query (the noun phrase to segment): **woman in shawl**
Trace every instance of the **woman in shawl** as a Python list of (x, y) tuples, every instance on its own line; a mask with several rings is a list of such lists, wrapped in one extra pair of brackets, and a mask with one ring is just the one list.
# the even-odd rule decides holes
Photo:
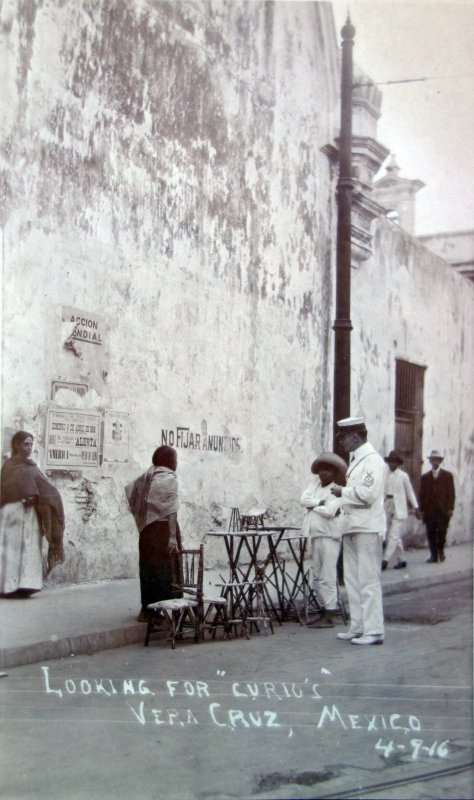
[(127, 486), (125, 490), (130, 508), (135, 520), (139, 533), (139, 567), (141, 594), (141, 610), (137, 621), (147, 621), (147, 604), (182, 596), (176, 586), (179, 574), (177, 551), (181, 546), (181, 537), (177, 520), (178, 500), (178, 481), (175, 473), (177, 465), (177, 452), (170, 446), (161, 446), (153, 454), (151, 467), (136, 480)]
[(46, 536), (48, 543), (48, 573), (55, 565), (64, 561), (63, 543), (64, 513), (60, 494), (30, 458), (33, 447), (33, 436), (25, 431), (18, 431), (13, 437), (11, 443), (11, 457), (5, 461), (1, 473), (0, 544), (0, 595), (27, 597), (43, 588), (42, 533)]

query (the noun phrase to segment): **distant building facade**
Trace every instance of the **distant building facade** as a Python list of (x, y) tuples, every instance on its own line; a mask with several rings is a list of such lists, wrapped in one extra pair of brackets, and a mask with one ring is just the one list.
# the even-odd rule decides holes
[(419, 236), (418, 240), (448, 263), (460, 274), (474, 283), (474, 229)]
[(415, 233), (416, 194), (426, 185), (420, 180), (404, 178), (400, 176), (400, 169), (393, 154), (385, 168), (385, 174), (373, 182), (373, 196), (379, 204), (383, 206), (388, 217), (398, 224), (406, 231), (411, 234)]

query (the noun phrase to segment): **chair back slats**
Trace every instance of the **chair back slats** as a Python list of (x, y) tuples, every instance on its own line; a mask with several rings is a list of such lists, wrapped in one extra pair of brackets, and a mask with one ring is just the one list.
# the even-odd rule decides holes
[(214, 640), (217, 626), (222, 625), (224, 629), (224, 635), (228, 636), (229, 632), (226, 605), (221, 598), (204, 598), (203, 594), (204, 572), (204, 544), (196, 548), (182, 548), (177, 553), (179, 569), (178, 583), (173, 584), (174, 589), (179, 590), (180, 598), (160, 601), (147, 606), (150, 613), (145, 640), (145, 647), (149, 642), (150, 636), (159, 626), (159, 620), (164, 617), (170, 633), (169, 640), (174, 650), (177, 638), (182, 639), (186, 632), (192, 631), (196, 642), (201, 641), (204, 635), (204, 629), (210, 630)]
[(203, 590), (204, 566), (204, 546), (200, 544), (200, 547), (195, 549), (181, 549), (179, 552), (180, 568), (182, 579), (182, 590), (195, 589), (198, 597), (202, 596)]

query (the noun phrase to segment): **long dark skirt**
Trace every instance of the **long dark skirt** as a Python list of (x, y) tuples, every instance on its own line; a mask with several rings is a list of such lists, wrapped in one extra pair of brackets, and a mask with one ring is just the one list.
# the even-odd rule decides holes
[[(177, 554), (168, 552), (168, 546), (170, 535), (168, 521), (158, 521), (150, 524), (141, 531), (139, 541), (139, 566), (142, 607), (158, 601), (182, 596), (182, 592), (173, 585), (178, 582), (179, 574), (179, 564)], [(177, 536), (178, 546), (181, 547), (181, 537), (178, 524), (177, 526)]]

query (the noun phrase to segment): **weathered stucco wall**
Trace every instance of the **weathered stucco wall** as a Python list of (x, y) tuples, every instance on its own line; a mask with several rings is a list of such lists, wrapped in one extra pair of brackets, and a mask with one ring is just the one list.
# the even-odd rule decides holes
[[(164, 441), (177, 446), (182, 497), (180, 520), (186, 541), (196, 541), (222, 521), (229, 506), (264, 504), (273, 520), (300, 522), (299, 498), (314, 454), (331, 446), (332, 337), (335, 233), (334, 172), (321, 148), (338, 135), (338, 50), (329, 3), (202, 2), (9, 0), (1, 8), (3, 91), (0, 125), (3, 301), (3, 454), (15, 429), (26, 428), (36, 435), (36, 458), (63, 494), (67, 516), (65, 564), (52, 573), (51, 581), (89, 580), (137, 574), (137, 534), (124, 500), (123, 486), (149, 465), (153, 449)], [(396, 226), (383, 220), (374, 225), (374, 255), (353, 272), (352, 311), (352, 413), (366, 413), (373, 443), (384, 453), (393, 447), (395, 357), (426, 365), (424, 453), (435, 447), (446, 450), (446, 466), (455, 472), (459, 497), (450, 539), (471, 536), (474, 469), (470, 399), (473, 393), (472, 287)], [(64, 425), (73, 428), (77, 446), (69, 453)], [(206, 560), (221, 555), (208, 541)]]
[[(219, 504), (262, 502), (280, 519), (295, 512), (314, 452), (330, 444), (330, 332), (335, 221), (331, 166), (320, 148), (334, 139), (337, 114), (338, 54), (330, 5), (323, 3), (176, 2), (93, 0), (8, 0), (2, 6), (3, 112), (1, 120), (4, 341), (3, 453), (14, 428), (27, 428), (36, 435), (36, 458), (61, 491), (67, 509), (66, 562), (53, 573), (51, 580), (83, 580), (137, 574), (137, 535), (124, 501), (123, 486), (149, 465), (152, 452), (172, 430), (178, 448), (182, 498), (180, 520), (187, 541), (197, 540), (223, 516)], [(117, 414), (124, 427), (119, 445), (105, 429), (103, 449), (99, 430), (83, 433), (92, 462), (100, 449), (110, 459), (97, 466), (67, 465), (47, 409)], [(229, 437), (223, 452), (203, 448), (206, 435)], [(177, 440), (177, 426), (191, 429), (194, 449)], [(52, 400), (52, 381), (77, 384), (58, 389)], [(128, 427), (128, 460), (123, 462)]]
[[(457, 495), (456, 509), (450, 527), (448, 542), (471, 540), (474, 524), (474, 429), (471, 406), (474, 393), (474, 287), (469, 281), (457, 274), (443, 261), (394, 223), (382, 218), (374, 224), (373, 256), (352, 273), (352, 409), (366, 414), (372, 443), (385, 455), (394, 445), (395, 421), (395, 359), (400, 358), (425, 367), (423, 438), (423, 472), (431, 468), (426, 458), (434, 447), (445, 454), (444, 467), (454, 473)], [(414, 540), (425, 541), (423, 525), (418, 525)]]

